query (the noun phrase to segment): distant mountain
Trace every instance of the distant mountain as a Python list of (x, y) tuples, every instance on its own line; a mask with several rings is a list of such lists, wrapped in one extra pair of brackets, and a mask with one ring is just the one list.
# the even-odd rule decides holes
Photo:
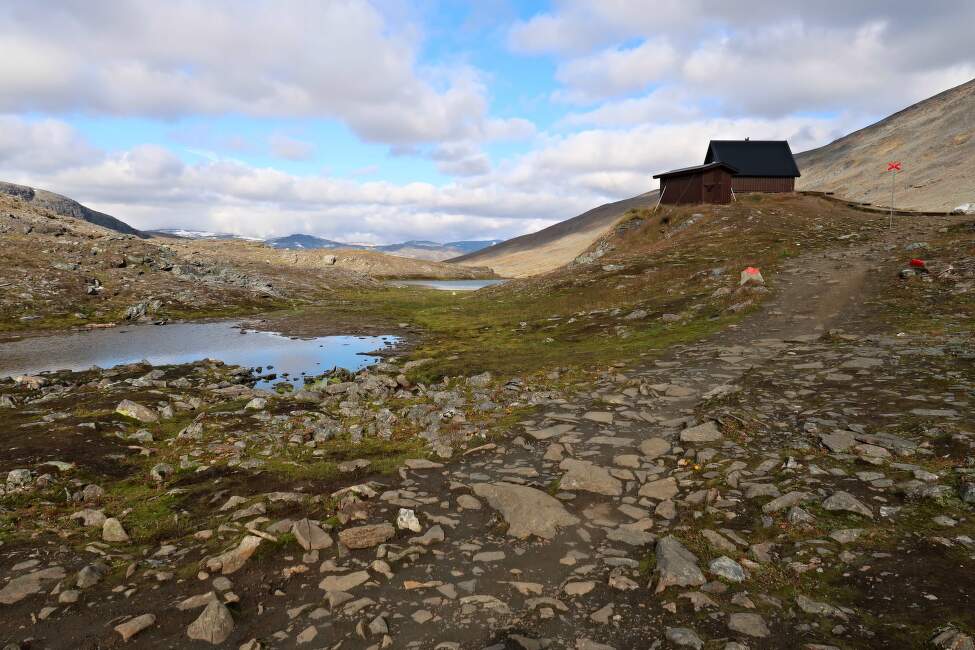
[(347, 244), (311, 235), (297, 233), (286, 236), (269, 239), (265, 240), (266, 245), (276, 248), (313, 249), (334, 248), (357, 249), (356, 250), (369, 248), (364, 246), (352, 244)]
[(273, 248), (294, 249), (334, 249), (371, 250), (398, 256), (431, 261), (441, 261), (486, 248), (502, 240), (477, 240), (454, 242), (444, 244), (426, 240), (412, 240), (396, 244), (382, 245), (349, 244), (305, 234), (293, 234), (287, 236), (269, 239), (265, 243)]
[(503, 242), (505, 240), (497, 239), (492, 240), (482, 240), (460, 241), (446, 243), (444, 246), (449, 248), (461, 250), (466, 254), (476, 252), (488, 247), (496, 245)]
[(49, 191), (38, 189), (28, 186), (0, 181), (0, 193), (16, 197), (37, 207), (49, 210), (61, 216), (76, 218), (124, 234), (134, 235), (143, 238), (149, 238), (146, 234), (130, 226), (124, 222), (110, 215), (93, 210), (67, 197)]
[(534, 233), (514, 238), (474, 252), (449, 260), (457, 264), (489, 267), (503, 277), (521, 277), (543, 273), (553, 270), (570, 262), (583, 252), (630, 209), (653, 206), (657, 201), (657, 192), (653, 191), (628, 199), (603, 205)]
[(799, 190), (831, 191), (838, 197), (887, 207), (890, 203), (891, 179), (886, 170), (888, 161), (901, 161), (904, 169), (896, 177), (895, 207), (932, 211), (950, 211), (961, 205), (975, 202), (975, 79), (908, 107), (876, 123), (845, 136), (825, 146), (795, 155), (802, 174), (795, 185)]
[(262, 239), (246, 237), (231, 233), (227, 233), (204, 231), (199, 231), (175, 228), (165, 228), (145, 231), (143, 232), (154, 237), (167, 237), (184, 239), (203, 240), (234, 240), (263, 241)]

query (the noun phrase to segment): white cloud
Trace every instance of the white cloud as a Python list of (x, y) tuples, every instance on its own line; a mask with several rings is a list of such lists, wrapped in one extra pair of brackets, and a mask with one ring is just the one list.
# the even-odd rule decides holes
[(11, 169), (21, 169), (44, 173), (84, 164), (89, 162), (99, 154), (65, 122), (50, 119), (34, 122), (27, 122), (15, 116), (0, 116), (0, 167)]
[(276, 157), (293, 161), (301, 161), (311, 159), (315, 151), (315, 147), (311, 143), (280, 134), (273, 134), (269, 139), (269, 147), (272, 154)]
[(630, 48), (610, 48), (593, 55), (577, 58), (560, 65), (556, 73), (556, 78), (570, 89), (565, 95), (571, 101), (587, 102), (615, 96), (643, 89), (673, 70), (677, 62), (677, 53), (669, 43), (661, 40), (651, 40)]
[(967, 0), (946, 0), (925, 5), (922, 12), (914, 1), (894, 0), (880, 4), (830, 0), (812, 3), (795, 0), (746, 0), (731, 3), (718, 0), (663, 0), (651, 4), (637, 0), (560, 0), (553, 9), (511, 26), (508, 44), (519, 53), (558, 55), (557, 79), (563, 84), (555, 96), (583, 101), (623, 95), (622, 103), (597, 106), (591, 113), (571, 117), (563, 123), (633, 123), (639, 114), (655, 120), (663, 116), (653, 96), (634, 96), (653, 82), (682, 95), (710, 114), (779, 117), (795, 113), (860, 111), (864, 116), (880, 116), (975, 77), (975, 50), (957, 47), (970, 39), (971, 24), (975, 24), (975, 4)]
[(13, 0), (0, 9), (0, 111), (80, 112), (113, 116), (144, 116), (169, 119), (187, 115), (241, 115), (263, 117), (312, 117), (340, 119), (365, 140), (390, 144), (407, 144), (479, 137), (488, 129), (485, 90), (477, 72), (465, 66), (443, 67), (420, 66), (417, 61), (418, 43), (411, 25), (388, 24), (381, 13), (365, 0), (256, 0), (243, 6), (234, 0), (158, 2), (154, 0), (133, 0), (122, 3), (107, 0), (34, 2)]

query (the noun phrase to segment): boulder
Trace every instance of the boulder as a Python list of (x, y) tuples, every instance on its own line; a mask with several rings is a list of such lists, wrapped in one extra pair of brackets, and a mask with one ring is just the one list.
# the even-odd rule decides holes
[(206, 607), (197, 619), (192, 622), (187, 629), (187, 636), (191, 639), (204, 641), (216, 645), (222, 644), (230, 636), (234, 629), (234, 623), (232, 615), (225, 605), (216, 599), (210, 599)]
[(133, 401), (126, 399), (117, 405), (115, 412), (121, 415), (135, 419), (145, 423), (151, 423), (159, 420), (159, 416), (157, 412), (147, 407)]

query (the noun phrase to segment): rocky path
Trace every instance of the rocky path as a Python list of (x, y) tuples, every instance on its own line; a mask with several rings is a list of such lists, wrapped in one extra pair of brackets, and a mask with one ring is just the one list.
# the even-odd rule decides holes
[[(878, 331), (869, 303), (877, 288), (877, 265), (907, 243), (905, 231), (869, 244), (795, 258), (778, 277), (762, 309), (712, 338), (614, 369), (563, 394), (533, 395), (534, 415), (448, 461), (410, 460), (393, 475), (320, 496), (342, 514), (322, 521), (307, 493), (279, 491), (275, 485), (225, 485), (210, 498), (211, 526), (192, 535), (202, 544), (221, 538), (224, 551), (196, 561), (187, 544), (163, 544), (133, 561), (123, 577), (108, 578), (108, 544), (91, 544), (87, 551), (107, 556), (78, 569), (29, 558), (3, 570), (12, 578), (0, 590), (3, 637), (42, 647), (152, 647), (501, 649), (792, 648), (893, 648), (910, 647), (971, 648), (972, 614), (975, 486), (972, 352), (969, 341), (943, 336), (917, 338)], [(124, 523), (85, 509), (108, 543), (124, 540)], [(246, 406), (266, 421), (267, 400)], [(97, 625), (71, 605), (81, 600)], [(47, 594), (47, 605), (39, 610), (34, 594)]]

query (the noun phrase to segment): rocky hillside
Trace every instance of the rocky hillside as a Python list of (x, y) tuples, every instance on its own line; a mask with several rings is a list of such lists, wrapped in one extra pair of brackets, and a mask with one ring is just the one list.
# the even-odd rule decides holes
[(333, 248), (325, 249), (272, 249), (260, 243), (237, 241), (202, 241), (191, 244), (194, 248), (241, 263), (264, 263), (279, 268), (288, 268), (299, 270), (329, 271), (334, 270), (352, 272), (379, 279), (479, 279), (496, 277), (488, 267), (458, 266), (442, 262), (382, 253), (374, 250)]
[(897, 176), (896, 207), (929, 211), (949, 211), (966, 204), (975, 204), (975, 79), (907, 108), (865, 128), (843, 137), (823, 147), (796, 155), (802, 176), (797, 181), (797, 189), (835, 192), (840, 197), (882, 206), (890, 205), (890, 175), (885, 172), (888, 161), (902, 160), (904, 172)]
[(88, 326), (146, 319), (155, 320), (254, 313), (284, 306), (319, 301), (337, 289), (354, 290), (379, 287), (384, 278), (451, 278), (468, 279), (492, 276), (490, 271), (391, 256), (369, 251), (291, 251), (270, 249), (258, 243), (239, 241), (198, 241), (172, 238), (146, 239), (130, 234), (123, 234), (49, 207), (43, 194), (29, 193), (20, 195), (0, 194), (0, 328), (0, 332)]
[(26, 186), (0, 181), (0, 195), (5, 195), (17, 198), (38, 208), (47, 210), (61, 216), (79, 219), (120, 233), (144, 237), (148, 236), (111, 215), (93, 210), (67, 197), (51, 192)]
[(628, 199), (603, 205), (534, 233), (514, 238), (480, 251), (452, 259), (451, 264), (487, 266), (503, 277), (517, 278), (547, 272), (570, 262), (585, 250), (630, 209), (650, 206), (656, 203), (658, 194), (654, 191)]

